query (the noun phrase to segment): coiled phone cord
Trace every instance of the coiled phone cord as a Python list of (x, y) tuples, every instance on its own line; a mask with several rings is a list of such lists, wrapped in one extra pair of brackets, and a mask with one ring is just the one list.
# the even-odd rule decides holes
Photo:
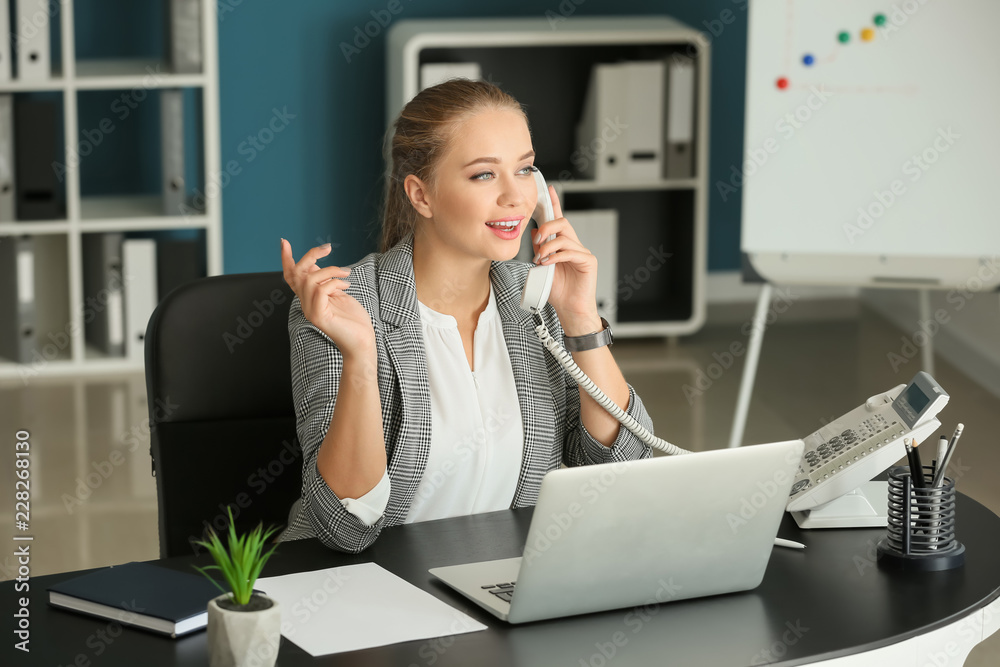
[(691, 453), (655, 436), (624, 411), (607, 396), (578, 366), (572, 358), (571, 354), (554, 340), (538, 314), (535, 313), (536, 323), (535, 332), (546, 348), (578, 384), (601, 406), (640, 439), (645, 443), (670, 455), (679, 455)]

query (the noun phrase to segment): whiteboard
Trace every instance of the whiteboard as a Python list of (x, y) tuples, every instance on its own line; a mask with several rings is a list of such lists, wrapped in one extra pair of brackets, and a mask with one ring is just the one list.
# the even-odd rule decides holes
[(766, 280), (777, 283), (921, 286), (991, 288), (1000, 284), (1000, 45), (1000, 2), (993, 0), (751, 0), (749, 18), (744, 161), (715, 186), (721, 196), (741, 191), (743, 212), (741, 247), (753, 268)]

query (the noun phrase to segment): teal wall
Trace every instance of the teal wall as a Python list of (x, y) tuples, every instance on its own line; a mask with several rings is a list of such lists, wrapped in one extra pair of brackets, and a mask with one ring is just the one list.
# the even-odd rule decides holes
[[(385, 10), (391, 0), (295, 0), (291, 2), (236, 0), (218, 0), (222, 165), (234, 160), (239, 170), (222, 189), (224, 268), (226, 273), (279, 270), (278, 238), (289, 238), (298, 257), (308, 247), (327, 241), (335, 243), (331, 263), (348, 263), (375, 249), (384, 123), (385, 29), (348, 63), (339, 44), (354, 41), (355, 28), (373, 20), (371, 12)], [(705, 31), (712, 44), (710, 147), (711, 183), (726, 179), (731, 165), (740, 164), (742, 147), (746, 33), (746, 0), (510, 0), (504, 3), (473, 3), (456, 0), (399, 0), (403, 9), (391, 19), (427, 17), (544, 16), (546, 11), (578, 15), (667, 14)], [(712, 187), (709, 198), (709, 269), (736, 269), (739, 264), (739, 196), (723, 201)], [(119, 0), (77, 0), (78, 53), (101, 53), (109, 39), (107, 24), (94, 18), (123, 5)], [(120, 25), (155, 24), (157, 3), (126, 3), (128, 15)], [(106, 158), (97, 180), (134, 180), (140, 176), (120, 166), (122, 162)], [(133, 55), (159, 52), (163, 42), (122, 37)], [(286, 125), (265, 144), (257, 137), (274, 119), (276, 109)], [(128, 148), (128, 131), (138, 136), (150, 130), (137, 123), (114, 140)], [(137, 188), (157, 182), (148, 176)]]

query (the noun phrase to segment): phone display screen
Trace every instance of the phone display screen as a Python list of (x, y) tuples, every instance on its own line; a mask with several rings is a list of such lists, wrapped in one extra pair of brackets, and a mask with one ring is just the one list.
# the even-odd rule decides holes
[(916, 383), (911, 383), (904, 391), (894, 402), (893, 405), (896, 410), (904, 419), (911, 428), (916, 423), (923, 411), (927, 408), (931, 401), (931, 397), (926, 394)]

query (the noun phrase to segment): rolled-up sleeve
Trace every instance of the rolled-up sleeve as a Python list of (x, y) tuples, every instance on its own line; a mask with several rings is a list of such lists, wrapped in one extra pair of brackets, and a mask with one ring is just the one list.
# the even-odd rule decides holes
[(331, 423), (343, 369), (343, 356), (333, 341), (305, 318), (297, 296), (290, 306), (289, 323), (293, 401), (295, 406), (297, 435), (303, 452), (303, 486), (297, 516), (289, 532), (294, 534), (297, 527), (311, 532), (330, 548), (355, 553), (362, 551), (375, 541), (385, 522), (384, 512), (371, 526), (345, 507), (343, 500), (336, 495), (319, 472), (317, 464), (319, 451)]

